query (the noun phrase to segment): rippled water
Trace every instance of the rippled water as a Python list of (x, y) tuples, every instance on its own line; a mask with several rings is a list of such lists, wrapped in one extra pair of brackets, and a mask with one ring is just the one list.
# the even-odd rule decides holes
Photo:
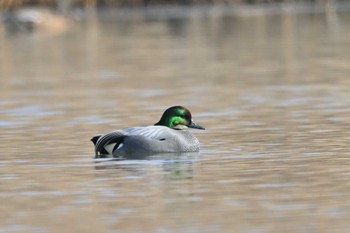
[[(330, 9), (325, 13), (319, 10), (299, 13), (285, 9), (284, 13), (257, 11), (227, 12), (215, 9), (162, 12), (158, 14), (134, 11), (129, 14), (110, 11), (82, 22), (75, 22), (63, 31), (58, 32), (41, 29), (31, 32), (7, 33), (4, 27), (0, 32), (1, 47), (0, 60), (1, 91), (0, 108), (1, 149), (0, 170), (0, 232), (244, 232), (248, 233), (277, 232), (348, 232), (350, 213), (350, 132), (350, 41), (349, 12)], [(202, 149), (200, 154), (157, 155), (144, 160), (94, 160), (93, 146), (89, 141), (92, 135), (119, 128), (156, 123), (165, 108), (178, 104), (186, 106), (191, 110), (196, 122), (206, 127), (206, 131), (194, 131), (201, 142)]]

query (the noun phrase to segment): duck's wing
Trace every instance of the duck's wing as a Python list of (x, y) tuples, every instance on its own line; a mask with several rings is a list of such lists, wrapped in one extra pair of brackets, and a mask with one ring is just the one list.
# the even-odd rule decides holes
[(124, 129), (123, 132), (128, 136), (134, 135), (139, 136), (144, 136), (151, 139), (159, 140), (163, 140), (171, 135), (171, 132), (174, 130), (164, 126), (146, 126), (144, 127), (135, 127)]
[(99, 154), (102, 155), (113, 154), (113, 151), (117, 149), (124, 141), (125, 138), (129, 136), (141, 136), (161, 141), (166, 140), (171, 134), (172, 129), (162, 126), (146, 126), (142, 127), (136, 127), (128, 128), (121, 130), (109, 132), (105, 134), (96, 136), (91, 139), (95, 146), (95, 154), (97, 158)]
[(115, 147), (118, 147), (123, 141), (126, 136), (124, 132), (120, 130), (118, 131), (114, 131), (101, 135), (96, 136), (91, 139), (95, 146), (95, 153), (96, 157), (99, 155), (112, 154), (111, 151), (113, 151)]

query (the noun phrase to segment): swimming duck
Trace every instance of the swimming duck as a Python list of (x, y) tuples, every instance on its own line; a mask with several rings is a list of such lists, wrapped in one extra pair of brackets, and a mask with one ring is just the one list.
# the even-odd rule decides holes
[(190, 111), (186, 108), (182, 106), (174, 106), (165, 110), (160, 120), (153, 125), (149, 126), (135, 127), (109, 132), (105, 134), (94, 136), (91, 140), (95, 146), (95, 152), (96, 158), (103, 157), (106, 155), (112, 155), (115, 157), (121, 157), (134, 154), (141, 155), (159, 153), (172, 153), (195, 152), (199, 151), (200, 147), (198, 139), (190, 132), (185, 129), (190, 128), (200, 129), (204, 130), (205, 128), (192, 122), (192, 117)]

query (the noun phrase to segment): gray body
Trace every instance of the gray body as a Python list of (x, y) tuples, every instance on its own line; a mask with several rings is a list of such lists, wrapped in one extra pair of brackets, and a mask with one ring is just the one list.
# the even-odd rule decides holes
[[(133, 155), (137, 156), (142, 155), (158, 153), (172, 153), (195, 152), (199, 151), (200, 147), (198, 139), (190, 132), (186, 129), (174, 129), (164, 126), (147, 126), (143, 127), (134, 127), (116, 131), (113, 131), (100, 136), (95, 143), (95, 149), (96, 155), (106, 153), (111, 154), (115, 157)], [(104, 150), (104, 153), (100, 152)]]

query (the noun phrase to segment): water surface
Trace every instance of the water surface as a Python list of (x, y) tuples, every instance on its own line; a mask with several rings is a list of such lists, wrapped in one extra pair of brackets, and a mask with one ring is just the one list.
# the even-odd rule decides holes
[[(293, 11), (238, 14), (234, 10), (230, 13), (215, 9), (202, 11), (192, 9), (166, 17), (135, 11), (127, 18), (124, 13), (105, 12), (73, 24), (64, 31), (54, 32), (39, 29), (33, 32), (7, 33), (5, 29), (0, 32), (1, 47), (0, 68), (1, 83), (0, 102), (1, 153), (0, 166), (0, 232), (244, 232), (248, 233), (277, 232), (347, 232), (350, 227), (350, 158), (350, 108), (350, 44), (349, 11)], [(190, 108), (196, 122), (206, 127), (207, 131), (195, 131), (203, 147), (199, 154), (172, 155), (160, 155), (143, 160), (93, 160), (94, 152), (90, 139), (93, 135), (114, 129), (157, 122), (164, 109), (177, 103)]]

